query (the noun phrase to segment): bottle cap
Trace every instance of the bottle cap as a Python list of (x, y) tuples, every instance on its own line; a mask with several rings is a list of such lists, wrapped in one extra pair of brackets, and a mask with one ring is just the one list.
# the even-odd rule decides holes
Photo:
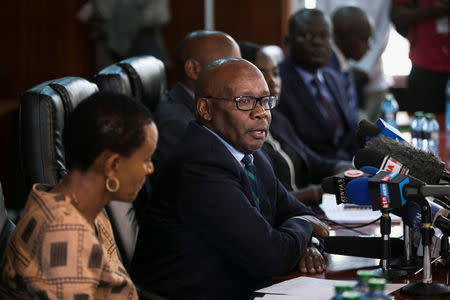
[(386, 279), (382, 278), (372, 278), (368, 280), (369, 286), (369, 287), (371, 291), (384, 291), (386, 283)]
[(416, 119), (417, 118), (421, 118), (424, 117), (424, 112), (422, 111), (416, 111), (415, 114)]
[(346, 291), (352, 291), (352, 284), (348, 282), (343, 281), (341, 282), (337, 282), (335, 285), (335, 292), (341, 294), (345, 292)]
[(432, 113), (429, 113), (425, 114), (425, 116), (427, 120), (431, 120), (435, 119), (435, 115)]
[(359, 281), (368, 282), (369, 279), (373, 277), (373, 271), (371, 270), (358, 270), (357, 273), (357, 278)]
[(342, 299), (345, 300), (360, 300), (361, 298), (361, 294), (359, 292), (355, 291), (345, 291), (342, 296)]

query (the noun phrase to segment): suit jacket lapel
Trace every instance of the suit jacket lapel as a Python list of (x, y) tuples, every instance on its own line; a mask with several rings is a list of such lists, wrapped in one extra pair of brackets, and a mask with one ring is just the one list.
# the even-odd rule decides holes
[(325, 71), (322, 73), (325, 79), (325, 83), (334, 98), (335, 102), (336, 103), (338, 108), (341, 115), (344, 119), (346, 126), (350, 127), (349, 113), (351, 113), (349, 111), (344, 109), (345, 107), (349, 107), (348, 102), (346, 95), (341, 93), (341, 91), (346, 91), (341, 88), (339, 88), (336, 82), (328, 72)]
[(181, 84), (180, 82), (177, 82), (173, 89), (174, 99), (180, 99), (181, 103), (187, 107), (190, 112), (191, 112), (194, 116), (196, 112), (195, 101), (191, 96), (185, 89)]

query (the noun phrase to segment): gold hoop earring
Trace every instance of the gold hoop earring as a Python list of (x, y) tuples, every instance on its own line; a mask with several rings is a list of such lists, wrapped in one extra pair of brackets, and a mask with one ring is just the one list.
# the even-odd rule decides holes
[[(120, 187), (120, 183), (118, 179), (115, 177), (112, 179), (108, 177), (105, 184), (106, 188), (108, 191), (113, 193), (118, 191)], [(113, 181), (115, 187), (111, 187), (111, 181)]]

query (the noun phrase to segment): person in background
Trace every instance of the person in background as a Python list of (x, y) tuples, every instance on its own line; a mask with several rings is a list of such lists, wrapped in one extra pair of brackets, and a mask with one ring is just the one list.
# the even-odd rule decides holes
[(179, 76), (179, 80), (170, 91), (163, 96), (154, 113), (156, 122), (160, 131), (160, 135), (154, 161), (157, 168), (160, 163), (162, 163), (187, 127), (189, 122), (195, 118), (195, 110), (194, 85), (203, 66), (212, 61), (218, 58), (227, 57), (240, 57), (239, 47), (232, 37), (225, 33), (217, 31), (199, 30), (187, 34), (178, 47), (176, 64)]
[(348, 101), (345, 79), (334, 70), (326, 67), (331, 55), (331, 30), (329, 22), (319, 10), (311, 9), (303, 9), (291, 16), (286, 41), (289, 55), (279, 64), (280, 72), (283, 83), (280, 96), (280, 110), (289, 120), (295, 129), (298, 136), (302, 141), (318, 154), (325, 157), (342, 160), (351, 160), (358, 148), (355, 136), (358, 119), (356, 108)]
[(412, 63), (412, 69), (408, 78), (408, 83), (406, 97), (406, 106), (408, 111), (412, 113), (418, 110), (430, 112), (445, 112), (445, 89), (450, 73), (450, 29), (449, 25), (450, 9), (450, 3), (446, 0), (392, 0), (391, 16), (392, 21), (408, 25), (408, 39), (410, 43), (410, 51), (409, 55)]
[(97, 69), (100, 69), (124, 59), (134, 56), (145, 55), (151, 55), (163, 61), (166, 68), (170, 68), (170, 63), (166, 48), (162, 36), (162, 27), (170, 22), (170, 0), (90, 0), (84, 4), (78, 13), (77, 17), (80, 22), (90, 24), (92, 28), (92, 36), (96, 42)]
[(369, 41), (372, 34), (372, 28), (366, 15), (362, 9), (352, 6), (346, 6), (337, 9), (332, 16), (333, 34), (333, 38), (334, 42), (332, 55), (328, 65), (344, 76), (346, 83), (346, 88), (349, 101), (351, 106), (356, 107), (360, 107), (364, 104), (363, 99), (359, 99), (357, 93), (355, 79), (353, 70), (349, 64), (349, 60), (359, 61), (369, 49)]
[(331, 18), (334, 12), (341, 7), (346, 6), (353, 6), (362, 9), (369, 19), (373, 30), (370, 40), (370, 47), (362, 58), (357, 61), (352, 60), (348, 61), (354, 76), (356, 85), (356, 89), (360, 103), (359, 108), (359, 115), (360, 119), (367, 119), (374, 122), (381, 117), (381, 104), (393, 83), (393, 77), (384, 73), (382, 55), (388, 43), (391, 26), (389, 17), (390, 1), (386, 0), (380, 1), (337, 0), (316, 0), (316, 8), (320, 10), (326, 15)]
[(140, 229), (136, 251), (132, 264), (132, 277), (137, 282), (170, 299), (249, 299), (251, 293), (272, 276), (285, 274), (298, 267), (303, 272), (324, 272), (327, 261), (316, 246), (320, 246), (311, 235), (328, 236), (327, 226), (318, 220), (309, 209), (289, 193), (276, 177), (268, 160), (260, 151), (268, 132), (271, 119), (270, 110), (276, 106), (276, 96), (271, 96), (263, 75), (253, 64), (240, 58), (224, 58), (213, 61), (202, 69), (198, 77), (195, 90), (197, 113), (197, 120), (190, 122), (187, 129), (177, 145), (173, 149), (168, 164), (164, 165), (152, 194), (149, 213)]
[[(321, 157), (316, 153), (307, 147), (298, 137), (289, 121), (277, 108), (271, 110), (272, 120), (268, 135), (262, 147), (263, 151), (271, 161), (275, 173), (278, 178), (288, 190), (292, 192), (295, 197), (307, 205), (312, 205), (314, 210), (315, 206), (321, 203), (323, 191), (319, 184), (325, 176), (326, 177), (352, 167), (351, 161), (339, 161)], [(277, 64), (277, 52), (273, 50), (275, 45), (262, 46), (249, 42), (239, 43), (242, 57), (251, 62), (262, 72), (266, 81), (271, 95), (279, 97), (282, 84)]]
[(156, 146), (158, 133), (149, 111), (142, 105), (123, 95), (107, 93), (98, 93), (89, 97), (79, 104), (71, 114), (64, 130), (63, 139), (68, 173), (55, 187), (36, 183), (32, 188), (21, 218), (10, 240), (0, 266), (0, 299), (139, 299), (136, 290), (130, 278), (119, 259), (112, 229), (104, 208), (112, 200), (133, 202), (144, 182), (146, 176), (154, 172), (151, 158)]

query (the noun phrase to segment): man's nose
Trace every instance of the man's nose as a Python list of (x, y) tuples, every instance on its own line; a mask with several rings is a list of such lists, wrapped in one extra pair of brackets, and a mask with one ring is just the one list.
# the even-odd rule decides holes
[(270, 114), (270, 112), (269, 112), (263, 108), (260, 101), (257, 101), (257, 102), (254, 109), (251, 112), (252, 117), (255, 118), (261, 119), (263, 118), (267, 118), (268, 114)]

